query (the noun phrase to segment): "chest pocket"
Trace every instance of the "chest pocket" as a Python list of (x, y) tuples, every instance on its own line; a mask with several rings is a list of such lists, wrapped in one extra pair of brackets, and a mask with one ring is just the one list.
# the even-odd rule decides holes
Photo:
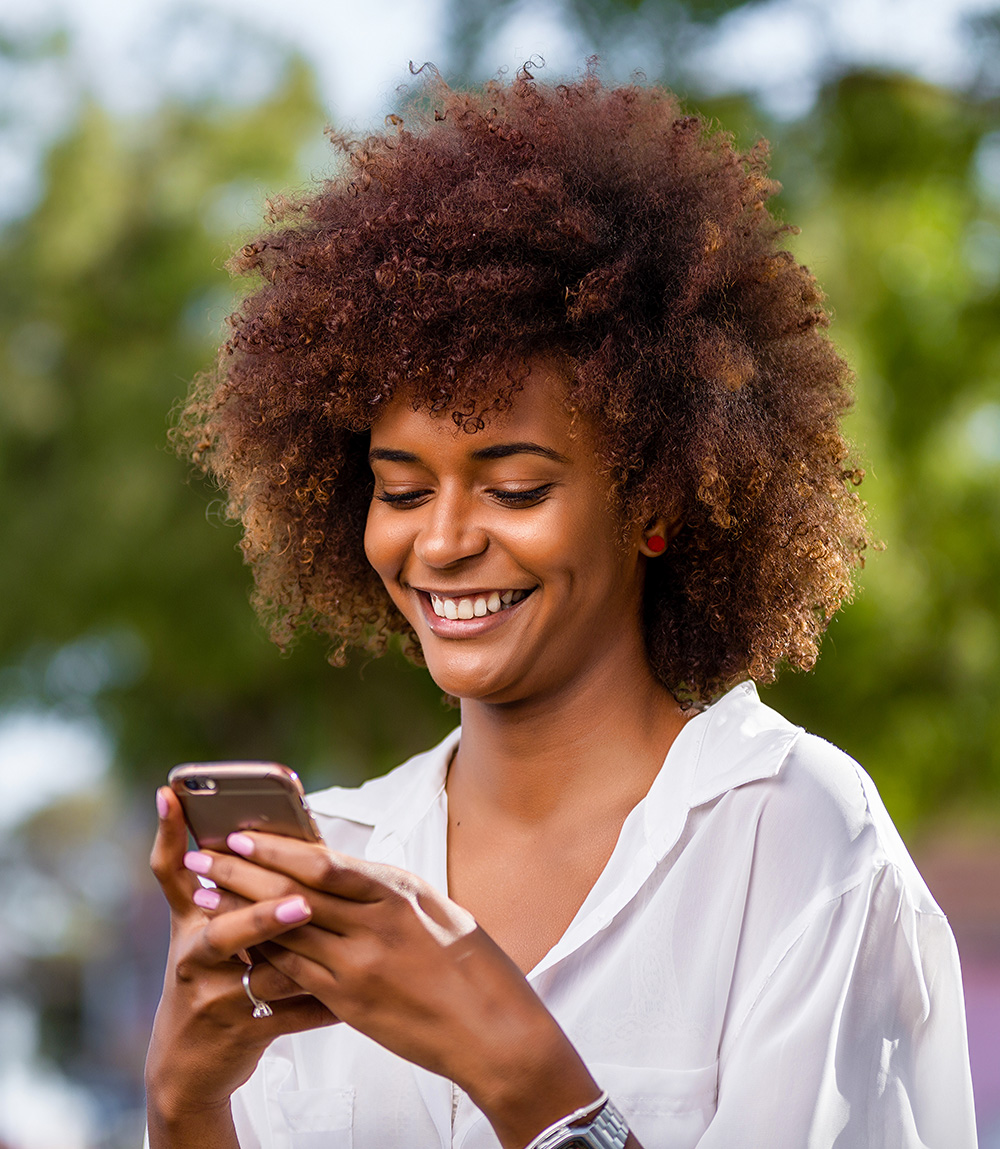
[(718, 1079), (718, 1064), (683, 1070), (624, 1066), (616, 1064), (589, 1062), (588, 1067), (595, 1079), (625, 1117), (640, 1143), (661, 1149), (688, 1149), (696, 1144), (706, 1130), (716, 1110)]
[(352, 1088), (323, 1088), (277, 1092), (275, 1096), (286, 1135), (288, 1149), (353, 1149), (353, 1124), (354, 1092)]

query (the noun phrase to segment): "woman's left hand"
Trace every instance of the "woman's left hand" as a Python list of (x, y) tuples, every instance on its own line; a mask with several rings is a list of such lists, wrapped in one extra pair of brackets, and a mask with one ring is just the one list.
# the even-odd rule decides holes
[(231, 835), (227, 843), (241, 858), (204, 851), (192, 867), (238, 897), (223, 901), (218, 913), (233, 908), (242, 899), (256, 902), (300, 893), (312, 908), (311, 923), (283, 934), (280, 942), (261, 947), (271, 963), (330, 1009), (337, 1017), (400, 1056), (458, 1083), (487, 1116), (504, 1146), (523, 1146), (552, 1121), (596, 1099), (600, 1091), (574, 1048), (511, 959), (479, 928), (470, 914), (421, 879), (405, 871), (335, 853), (322, 846), (263, 833), (248, 832)]

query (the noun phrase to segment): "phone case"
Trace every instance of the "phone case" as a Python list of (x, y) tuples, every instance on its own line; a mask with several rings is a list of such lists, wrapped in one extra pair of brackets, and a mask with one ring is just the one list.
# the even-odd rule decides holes
[(179, 798), (190, 830), (199, 847), (228, 852), (225, 842), (227, 835), (235, 831), (250, 829), (274, 833), (309, 841), (320, 841), (321, 837), (306, 804), (302, 786), (294, 771), (280, 764), (263, 762), (217, 762), (213, 763), (190, 763), (177, 766), (168, 774), (168, 783)]

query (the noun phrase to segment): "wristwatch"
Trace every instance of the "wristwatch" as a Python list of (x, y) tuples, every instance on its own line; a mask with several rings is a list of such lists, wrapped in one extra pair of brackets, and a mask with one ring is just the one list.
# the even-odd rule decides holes
[[(581, 1115), (579, 1111), (545, 1130), (532, 1142), (528, 1149), (623, 1149), (629, 1136), (629, 1128), (623, 1117), (605, 1093), (597, 1104), (599, 1108), (594, 1116), (583, 1125), (569, 1124)], [(593, 1113), (595, 1106), (590, 1106), (585, 1112)]]

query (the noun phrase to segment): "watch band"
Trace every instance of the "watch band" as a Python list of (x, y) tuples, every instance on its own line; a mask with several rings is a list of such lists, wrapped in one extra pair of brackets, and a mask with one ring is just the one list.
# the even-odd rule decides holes
[(568, 1125), (577, 1115), (571, 1115), (545, 1131), (531, 1143), (528, 1149), (623, 1149), (629, 1136), (629, 1128), (624, 1118), (612, 1102), (606, 1098), (594, 1117), (583, 1125)]

